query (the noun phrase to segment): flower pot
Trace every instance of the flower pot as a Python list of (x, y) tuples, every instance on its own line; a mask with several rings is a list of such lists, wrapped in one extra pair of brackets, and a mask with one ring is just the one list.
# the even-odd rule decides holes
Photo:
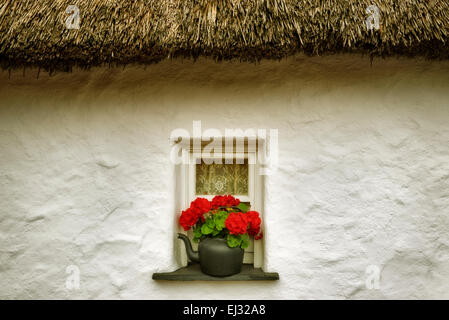
[(200, 264), (202, 272), (214, 276), (229, 276), (235, 274), (240, 273), (242, 267), (243, 261), (244, 250), (240, 248), (232, 248), (228, 246), (225, 239), (217, 238), (207, 238), (199, 242), (199, 254)]
[(202, 272), (209, 275), (221, 277), (228, 276), (239, 273), (242, 267), (243, 261), (244, 250), (240, 248), (232, 248), (228, 246), (226, 240), (221, 238), (207, 238), (200, 241), (198, 248), (198, 252), (193, 251), (191, 245), (190, 241), (184, 234), (178, 234), (178, 237), (184, 241), (189, 259), (195, 262), (199, 262)]

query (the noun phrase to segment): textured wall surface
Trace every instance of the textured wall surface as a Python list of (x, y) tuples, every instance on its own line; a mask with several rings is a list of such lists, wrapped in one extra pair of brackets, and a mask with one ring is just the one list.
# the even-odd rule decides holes
[[(260, 64), (167, 61), (147, 68), (99, 69), (49, 76), (33, 70), (0, 73), (0, 298), (130, 299), (239, 298), (326, 298), (347, 299), (370, 298), (449, 298), (449, 64), (416, 60), (375, 60), (371, 68), (368, 59), (357, 56), (337, 56), (315, 59), (298, 56), (279, 62), (264, 62)], [(279, 271), (281, 280), (273, 282), (209, 283), (169, 283), (152, 281), (152, 272), (173, 270), (177, 267), (173, 252), (175, 225), (173, 171), (169, 158), (169, 135), (174, 128), (192, 129), (192, 120), (202, 120), (203, 128), (279, 128), (279, 171), (266, 179), (265, 212), (265, 263), (267, 271)], [(66, 289), (67, 269), (72, 264), (80, 269), (80, 289)], [(379, 289), (367, 289), (365, 282), (371, 264), (381, 271)]]

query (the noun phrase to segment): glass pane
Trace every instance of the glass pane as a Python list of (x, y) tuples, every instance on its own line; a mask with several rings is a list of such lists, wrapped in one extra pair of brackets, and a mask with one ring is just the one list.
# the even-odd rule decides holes
[(209, 164), (205, 164), (203, 160), (201, 164), (196, 164), (196, 195), (221, 195), (225, 194), (238, 195), (248, 195), (248, 162), (246, 158), (244, 164), (223, 164), (214, 164), (216, 163)]

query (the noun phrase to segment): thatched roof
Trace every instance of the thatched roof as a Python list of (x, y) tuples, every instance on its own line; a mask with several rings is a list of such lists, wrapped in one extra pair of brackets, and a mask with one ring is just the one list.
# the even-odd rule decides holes
[[(208, 56), (219, 60), (224, 59), (258, 60), (264, 58), (281, 58), (294, 53), (320, 54), (342, 52), (358, 52), (376, 56), (395, 55), (422, 56), (445, 59), (449, 58), (449, 46), (447, 42), (449, 31), (449, 0), (114, 0), (0, 0), (0, 63), (5, 68), (25, 66), (38, 66), (47, 69), (69, 69), (75, 65), (83, 67), (104, 64), (151, 63), (168, 57), (181, 56), (193, 57)], [(368, 30), (365, 23), (367, 17), (366, 8), (373, 4), (380, 8), (380, 30)], [(80, 10), (80, 29), (66, 29), (67, 10), (68, 5), (77, 5)]]

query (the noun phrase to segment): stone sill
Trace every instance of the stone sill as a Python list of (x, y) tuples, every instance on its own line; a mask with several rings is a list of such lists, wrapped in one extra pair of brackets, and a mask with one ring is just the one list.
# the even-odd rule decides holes
[(248, 281), (275, 280), (279, 280), (279, 274), (276, 272), (270, 272), (272, 273), (265, 272), (260, 268), (255, 268), (250, 264), (244, 264), (240, 273), (235, 275), (224, 277), (216, 277), (205, 274), (201, 272), (200, 266), (197, 262), (196, 264), (190, 264), (186, 267), (184, 267), (172, 272), (160, 273), (153, 273), (152, 280), (184, 281)]

